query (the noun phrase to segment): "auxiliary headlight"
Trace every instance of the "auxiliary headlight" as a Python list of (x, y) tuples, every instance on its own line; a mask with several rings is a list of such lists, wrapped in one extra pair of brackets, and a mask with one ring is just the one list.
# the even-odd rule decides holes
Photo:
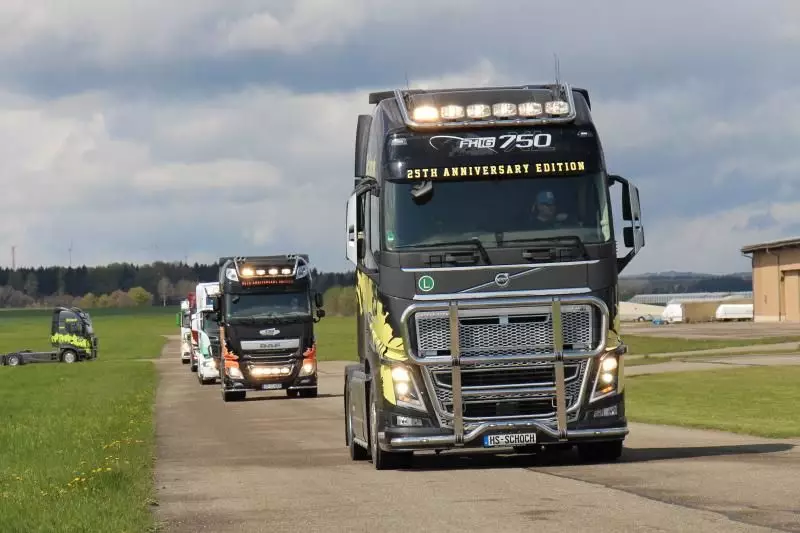
[(231, 378), (236, 379), (243, 379), (243, 375), (241, 371), (238, 367), (230, 367), (227, 369), (227, 373)]
[(608, 353), (601, 357), (595, 377), (593, 389), (590, 398), (590, 403), (606, 397), (618, 391), (619, 381), (619, 365), (618, 356), (613, 353)]
[(315, 359), (304, 359), (302, 367), (300, 371), (299, 376), (306, 376), (313, 375), (316, 371), (317, 367)]

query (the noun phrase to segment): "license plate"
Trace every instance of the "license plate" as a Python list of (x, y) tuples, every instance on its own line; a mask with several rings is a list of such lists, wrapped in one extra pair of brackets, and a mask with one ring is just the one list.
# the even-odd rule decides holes
[(531, 445), (536, 443), (536, 433), (512, 433), (510, 434), (497, 434), (484, 436), (483, 442), (485, 447), (507, 447)]
[(278, 383), (269, 383), (267, 384), (262, 384), (261, 387), (262, 390), (269, 390), (280, 389), (282, 388), (282, 384)]

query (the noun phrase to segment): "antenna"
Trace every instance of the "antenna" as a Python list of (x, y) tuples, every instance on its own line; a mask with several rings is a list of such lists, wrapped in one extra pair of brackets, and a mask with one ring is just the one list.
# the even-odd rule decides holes
[(73, 246), (73, 242), (71, 239), (70, 244), (70, 245), (68, 249), (69, 257), (69, 268), (72, 268), (72, 256)]
[(12, 270), (16, 270), (16, 245), (12, 245), (11, 247), (12, 263)]
[[(556, 52), (553, 54), (554, 58), (555, 82), (555, 87), (554, 92), (556, 91), (560, 92), (560, 61)], [(555, 93), (554, 96), (555, 98), (559, 98), (560, 94)]]

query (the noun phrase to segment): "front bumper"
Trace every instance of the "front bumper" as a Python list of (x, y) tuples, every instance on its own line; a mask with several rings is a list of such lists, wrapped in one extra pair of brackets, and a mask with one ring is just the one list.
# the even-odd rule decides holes
[[(225, 389), (233, 391), (238, 390), (290, 390), (313, 389), (318, 387), (318, 376), (316, 368), (312, 374), (300, 376), (297, 369), (294, 373), (284, 377), (266, 376), (254, 376), (245, 372), (243, 378), (234, 378), (227, 374), (224, 379)], [(268, 365), (258, 365), (261, 366), (270, 366)]]
[[(482, 436), (503, 434), (528, 434), (535, 445), (625, 439), (629, 431), (625, 414), (621, 356), (627, 351), (624, 345), (606, 349), (609, 313), (604, 303), (595, 297), (567, 297), (535, 301), (537, 305), (551, 305), (553, 353), (476, 356), (468, 353), (463, 357), (459, 339), (470, 337), (460, 335), (459, 303), (455, 301), (424, 305), (429, 309), (447, 312), (449, 327), (449, 355), (420, 357), (413, 350), (409, 350), (411, 359), (422, 369), (449, 366), (452, 411), (448, 414), (443, 413), (429, 379), (422, 379), (428, 399), (425, 412), (390, 405), (383, 398), (384, 418), (379, 422), (378, 443), (385, 451), (407, 451), (424, 449), (473, 448), (501, 449), (501, 446), (488, 446)], [(462, 368), (481, 363), (493, 364), (498, 362), (551, 364), (553, 377), (550, 386), (537, 389), (526, 388), (518, 389), (485, 387), (484, 391), (462, 390)], [(465, 418), (465, 400), (478, 394), (495, 394), (499, 399), (511, 397), (519, 393), (552, 394), (553, 415), (543, 416), (509, 416), (487, 419)], [(600, 313), (601, 340), (595, 350), (588, 352), (565, 352), (561, 302), (595, 305)], [(597, 384), (595, 375), (599, 376), (601, 358), (612, 354), (619, 363), (612, 392), (590, 402), (591, 394)], [(586, 364), (586, 370), (576, 400), (574, 384), (568, 386), (565, 376), (565, 362)], [(466, 307), (507, 307), (515, 303), (507, 301), (495, 303), (485, 301), (462, 305)], [(532, 305), (529, 300), (517, 305)], [(404, 340), (411, 346), (407, 333)]]

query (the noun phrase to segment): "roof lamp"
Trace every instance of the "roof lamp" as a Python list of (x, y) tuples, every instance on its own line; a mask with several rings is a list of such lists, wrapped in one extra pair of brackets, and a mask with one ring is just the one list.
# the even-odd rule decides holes
[(459, 119), (464, 117), (465, 113), (464, 107), (460, 105), (448, 105), (441, 107), (440, 112), (441, 118), (447, 120), (452, 120)]
[(492, 111), (494, 116), (499, 117), (511, 117), (517, 115), (517, 106), (512, 103), (497, 103), (492, 106)]
[(567, 102), (559, 100), (546, 102), (545, 107), (545, 112), (551, 115), (566, 115), (569, 111), (569, 106)]
[(438, 110), (432, 106), (422, 106), (414, 108), (413, 113), (413, 117), (415, 121), (422, 122), (432, 122), (438, 120), (439, 116)]
[(251, 267), (245, 267), (241, 269), (241, 275), (245, 277), (249, 277), (254, 275), (254, 271)]
[(540, 115), (543, 111), (543, 107), (541, 103), (535, 102), (526, 102), (518, 104), (517, 109), (519, 115), (525, 117), (532, 117)]
[(469, 118), (476, 119), (486, 118), (490, 116), (491, 112), (490, 106), (483, 104), (472, 104), (467, 107), (467, 114)]

